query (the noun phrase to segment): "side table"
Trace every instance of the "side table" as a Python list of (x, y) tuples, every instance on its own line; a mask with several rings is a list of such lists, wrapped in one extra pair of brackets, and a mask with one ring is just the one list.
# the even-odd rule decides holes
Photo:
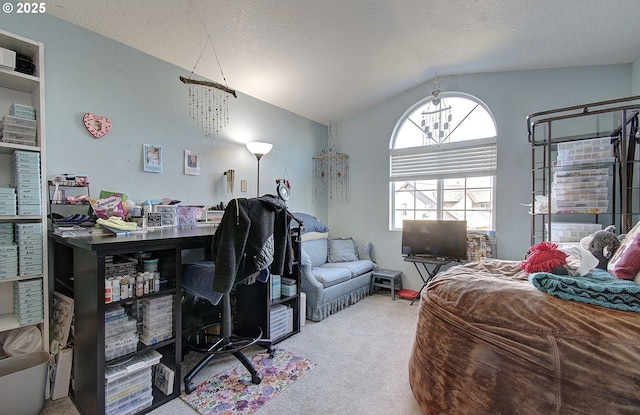
[(373, 295), (375, 287), (387, 288), (390, 289), (391, 293), (392, 300), (395, 300), (396, 292), (402, 290), (402, 282), (401, 278), (402, 272), (398, 271), (384, 269), (380, 269), (373, 272), (370, 287), (370, 291)]

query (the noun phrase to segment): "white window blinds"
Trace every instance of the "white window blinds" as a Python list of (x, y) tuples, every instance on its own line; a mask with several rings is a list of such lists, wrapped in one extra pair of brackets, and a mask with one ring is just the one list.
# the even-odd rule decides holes
[(391, 181), (402, 180), (438, 179), (495, 175), (497, 162), (496, 137), (480, 139), (429, 146), (395, 149), (390, 150), (391, 166), (390, 175)]

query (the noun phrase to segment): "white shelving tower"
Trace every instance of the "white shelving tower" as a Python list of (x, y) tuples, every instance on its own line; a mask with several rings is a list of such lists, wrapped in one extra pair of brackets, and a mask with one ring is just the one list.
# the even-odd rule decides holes
[[(38, 326), (42, 334), (43, 351), (49, 351), (49, 298), (47, 244), (47, 188), (45, 161), (45, 138), (44, 81), (44, 50), (43, 43), (34, 41), (0, 30), (0, 47), (13, 51), (31, 58), (35, 68), (33, 75), (23, 73), (8, 69), (0, 68), (0, 118), (8, 112), (12, 103), (31, 106), (36, 109), (37, 132), (35, 145), (12, 144), (0, 141), (0, 185), (9, 185), (11, 181), (11, 160), (15, 151), (25, 151), (38, 153), (40, 166), (40, 215), (0, 215), (0, 223), (23, 224), (41, 223), (42, 231), (42, 275), (19, 276), (11, 278), (0, 278), (0, 334), (24, 326)], [(14, 314), (14, 282), (19, 281), (42, 280), (42, 290), (43, 320), (22, 325)]]

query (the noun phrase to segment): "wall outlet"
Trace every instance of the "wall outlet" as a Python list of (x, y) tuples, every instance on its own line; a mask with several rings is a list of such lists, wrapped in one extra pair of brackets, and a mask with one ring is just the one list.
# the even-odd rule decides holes
[(241, 192), (247, 192), (247, 180), (241, 180)]

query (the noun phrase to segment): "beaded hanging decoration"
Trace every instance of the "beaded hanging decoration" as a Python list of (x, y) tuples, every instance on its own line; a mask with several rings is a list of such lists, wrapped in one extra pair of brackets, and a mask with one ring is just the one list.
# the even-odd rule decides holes
[(189, 115), (202, 131), (206, 137), (210, 138), (221, 131), (229, 122), (228, 101), (226, 93), (209, 86), (193, 84), (189, 84), (188, 88), (189, 100)]
[(325, 197), (344, 201), (348, 200), (349, 180), (348, 174), (349, 170), (349, 156), (338, 151), (337, 146), (334, 140), (333, 132), (336, 124), (330, 123), (327, 143), (320, 154), (313, 156), (314, 194), (314, 200), (317, 201)]
[[(213, 44), (209, 35), (201, 53), (189, 77), (179, 76), (180, 81), (188, 85), (189, 103), (189, 115), (202, 131), (206, 137), (211, 138), (229, 124), (229, 109), (228, 94), (232, 95), (237, 98), (236, 91), (225, 85), (215, 82), (191, 79), (191, 78), (208, 43)], [(226, 81), (218, 60), (222, 78)]]

